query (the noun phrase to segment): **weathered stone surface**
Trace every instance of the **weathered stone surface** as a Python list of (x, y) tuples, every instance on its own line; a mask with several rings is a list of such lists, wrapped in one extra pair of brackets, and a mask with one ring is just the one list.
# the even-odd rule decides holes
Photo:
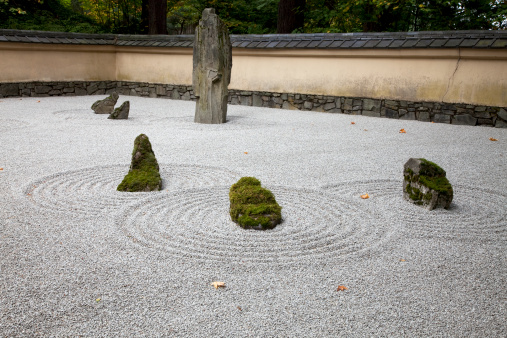
[(145, 192), (161, 190), (162, 182), (159, 172), (159, 166), (154, 153), (150, 142), (147, 136), (141, 133), (134, 141), (134, 147), (132, 155), (132, 159), (129, 172), (117, 188), (118, 191), (135, 192)]
[(401, 116), (400, 117), (401, 120), (414, 120), (416, 119), (415, 112), (407, 112), (407, 113)]
[(40, 86), (35, 86), (35, 93), (40, 94), (45, 94), (49, 93), (52, 89), (52, 87), (43, 85), (38, 85)]
[(193, 50), (193, 84), (194, 94), (197, 99), (195, 115), (194, 121), (198, 123), (217, 124), (226, 122), (228, 94), (228, 86), (230, 82), (232, 63), (232, 47), (227, 28), (216, 14), (214, 8), (208, 8), (203, 11), (201, 21), (196, 29)]
[(440, 114), (435, 114), (434, 118), (433, 119), (435, 123), (450, 123), (451, 119), (451, 117), (450, 115)]
[(260, 181), (253, 177), (242, 177), (238, 182), (231, 186), (229, 194), (230, 202), (230, 211), (231, 219), (243, 228), (250, 229), (264, 230), (273, 228), (282, 221), (281, 212), (281, 208), (276, 201), (274, 196), (270, 190), (261, 187)]
[(108, 119), (128, 119), (130, 107), (130, 105), (129, 101), (125, 101), (120, 107), (115, 109), (109, 116)]
[(311, 109), (313, 108), (313, 103), (309, 101), (305, 101), (303, 105), (304, 109), (312, 110)]
[(430, 116), (429, 112), (418, 112), (418, 119), (419, 121), (428, 122), (430, 121)]
[(501, 108), (497, 114), (502, 120), (507, 121), (507, 111), (505, 109)]
[(116, 92), (113, 92), (110, 96), (102, 100), (99, 100), (94, 103), (91, 108), (97, 114), (110, 114), (114, 111), (114, 106), (118, 100), (119, 96)]
[(326, 110), (327, 111), (332, 109), (336, 107), (334, 100), (333, 102), (327, 103), (323, 106), (324, 110)]
[(380, 100), (368, 99), (364, 99), (363, 102), (363, 109), (369, 111), (378, 111), (380, 110), (381, 102)]
[(464, 125), (475, 126), (477, 123), (477, 118), (475, 118), (472, 116), (468, 114), (465, 114), (461, 115), (456, 115), (452, 120), (452, 124), (460, 125)]
[(380, 112), (368, 111), (362, 111), (362, 115), (372, 117), (381, 117)]
[(18, 96), (19, 94), (19, 88), (18, 84), (14, 83), (12, 84), (0, 84), (0, 95), (4, 96), (2, 97), (14, 96)]
[(446, 172), (434, 163), (422, 158), (417, 159), (411, 158), (404, 164), (404, 172), (403, 195), (404, 199), (429, 210), (432, 210), (439, 207), (447, 209), (449, 208), (453, 198), (453, 189), (446, 177)]
[(507, 122), (505, 122), (499, 119), (497, 119), (495, 125), (496, 128), (507, 128)]

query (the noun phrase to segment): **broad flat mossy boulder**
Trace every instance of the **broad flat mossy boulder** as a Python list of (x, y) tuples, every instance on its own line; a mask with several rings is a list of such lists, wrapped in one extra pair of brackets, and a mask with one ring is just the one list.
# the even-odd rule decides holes
[(230, 199), (230, 214), (232, 220), (245, 229), (256, 229), (261, 230), (272, 229), (282, 221), (281, 214), (281, 208), (276, 201), (274, 196), (271, 191), (262, 187), (260, 181), (253, 177), (243, 177), (238, 182), (231, 186), (229, 195)]
[(162, 185), (162, 181), (159, 172), (159, 166), (154, 153), (150, 142), (147, 136), (141, 133), (135, 140), (131, 164), (129, 172), (117, 188), (118, 191), (137, 192), (142, 192), (157, 191), (161, 189)]
[(416, 159), (411, 157), (404, 165), (404, 176), (403, 191), (404, 199), (429, 210), (432, 210), (439, 207), (447, 209), (449, 208), (453, 198), (453, 190), (451, 185), (446, 177), (446, 172), (436, 164), (423, 158)]

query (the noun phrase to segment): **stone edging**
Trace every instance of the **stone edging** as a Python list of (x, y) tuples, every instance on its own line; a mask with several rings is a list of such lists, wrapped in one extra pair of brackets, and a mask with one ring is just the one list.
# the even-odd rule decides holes
[[(229, 103), (233, 105), (239, 105), (287, 109), (358, 115), (430, 122), (464, 125), (492, 126), (502, 128), (507, 128), (507, 107), (482, 106), (436, 102), (418, 102), (398, 100), (340, 97), (319, 95), (284, 93), (262, 92), (234, 90), (229, 89)], [(71, 82), (38, 82), (0, 83), (0, 98), (7, 97), (33, 97), (95, 95), (108, 94), (115, 91), (122, 95), (168, 98), (195, 101), (192, 86), (119, 81), (75, 81)]]

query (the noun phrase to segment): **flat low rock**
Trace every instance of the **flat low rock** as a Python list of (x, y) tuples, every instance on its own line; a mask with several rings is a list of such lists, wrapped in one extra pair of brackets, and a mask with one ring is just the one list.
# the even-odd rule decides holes
[(422, 158), (417, 159), (411, 158), (404, 164), (404, 172), (403, 195), (404, 199), (429, 210), (437, 208), (449, 208), (453, 198), (453, 189), (446, 177), (446, 172), (434, 163)]
[(130, 105), (129, 101), (125, 101), (120, 107), (115, 109), (109, 116), (108, 119), (128, 119), (130, 107)]
[(119, 95), (115, 92), (113, 92), (110, 96), (102, 100), (99, 100), (94, 103), (91, 108), (96, 114), (109, 114), (113, 113), (114, 109), (114, 107), (119, 97)]

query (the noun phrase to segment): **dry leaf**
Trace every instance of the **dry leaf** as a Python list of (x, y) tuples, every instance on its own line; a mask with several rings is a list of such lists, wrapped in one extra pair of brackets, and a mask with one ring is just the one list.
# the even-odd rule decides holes
[(368, 199), (369, 197), (369, 195), (368, 194), (365, 194), (360, 196), (362, 199)]
[(39, 103), (42, 101), (39, 101), (41, 100), (37, 101)]
[(400, 259), (400, 262), (405, 262), (407, 260), (403, 259)]
[(0, 168), (0, 171), (4, 170), (2, 169), (4, 168)]
[(405, 129), (402, 129), (398, 132), (401, 133), (406, 133)]
[(240, 311), (242, 311), (242, 308), (239, 306), (237, 306), (237, 309)]
[(343, 291), (348, 289), (348, 288), (342, 285), (339, 285), (337, 289), (337, 291)]
[(98, 298), (97, 297), (96, 302), (100, 302), (101, 300), (101, 298)]
[(244, 152), (244, 154), (248, 154), (248, 152)]
[(354, 123), (356, 122), (351, 122), (352, 125), (356, 124)]
[(214, 289), (218, 289), (220, 287), (225, 287), (225, 283), (224, 282), (220, 282), (216, 281), (217, 282), (213, 282), (210, 284), (216, 288)]
[(490, 141), (499, 141), (497, 139), (493, 138), (489, 138)]
[(367, 129), (364, 129), (364, 131), (367, 131)]

